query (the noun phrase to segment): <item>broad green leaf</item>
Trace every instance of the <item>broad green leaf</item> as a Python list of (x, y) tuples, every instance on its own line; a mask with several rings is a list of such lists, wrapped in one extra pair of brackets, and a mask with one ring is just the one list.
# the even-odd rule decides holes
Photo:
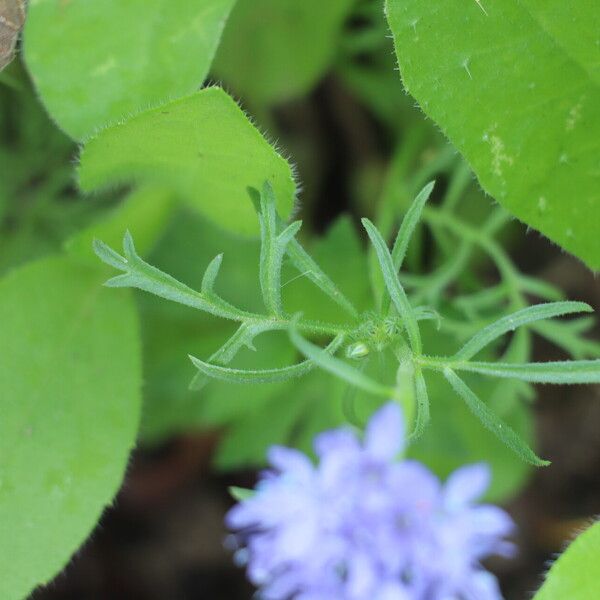
[(114, 209), (109, 211), (94, 223), (86, 228), (79, 231), (66, 241), (65, 248), (70, 255), (92, 266), (99, 266), (100, 262), (94, 254), (92, 246), (95, 239), (100, 239), (112, 246), (120, 244), (126, 231), (131, 231), (139, 247), (142, 255), (146, 254), (151, 248), (169, 220), (174, 204), (172, 192), (157, 187), (142, 187), (135, 190)]
[(142, 110), (196, 90), (206, 77), (226, 20), (235, 0), (105, 0), (101, 2), (50, 0), (34, 0), (29, 3), (24, 49), (27, 65), (43, 101), (49, 112), (59, 125), (75, 139), (82, 140), (107, 125), (121, 121)]
[(111, 502), (121, 483), (130, 452), (136, 439), (140, 411), (141, 368), (139, 335), (135, 308), (129, 293), (103, 289), (97, 274), (64, 258), (48, 258), (13, 271), (0, 282), (0, 320), (3, 340), (0, 351), (0, 595), (3, 600), (21, 600), (38, 585), (48, 582), (68, 561), (94, 528), (105, 507)]
[(425, 113), (437, 123), (470, 163), (484, 188), (516, 216), (585, 261), (591, 268), (600, 269), (600, 245), (598, 241), (597, 223), (600, 218), (600, 107), (598, 41), (600, 26), (600, 4), (592, 0), (571, 3), (537, 0), (482, 1), (485, 13), (476, 1), (452, 0), (442, 3), (426, 3), (421, 0), (387, 0), (386, 7), (404, 85), (420, 104)]
[(293, 205), (295, 186), (290, 165), (268, 143), (231, 98), (222, 89), (212, 87), (140, 114), (121, 124), (103, 131), (87, 143), (81, 155), (80, 184), (84, 191), (91, 191), (100, 187), (141, 180), (159, 184), (175, 191), (192, 207), (222, 226), (238, 233), (251, 234), (258, 232), (257, 218), (247, 192), (249, 185), (260, 190), (267, 179), (272, 185), (277, 199), (278, 211), (284, 218), (288, 216)]
[(600, 580), (598, 576), (598, 566), (600, 562), (600, 522), (596, 522), (578, 536), (558, 559), (551, 568), (544, 583), (532, 600), (589, 600), (600, 597)]
[(227, 25), (214, 64), (214, 72), (238, 94), (253, 103), (276, 103), (307, 93), (330, 66), (333, 60), (344, 22), (355, 0), (329, 0), (325, 2), (313, 0), (238, 0)]

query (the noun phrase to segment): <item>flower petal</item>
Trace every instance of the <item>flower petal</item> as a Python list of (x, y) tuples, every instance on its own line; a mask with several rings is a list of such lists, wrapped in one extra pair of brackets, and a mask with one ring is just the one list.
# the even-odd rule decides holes
[(345, 428), (341, 428), (335, 430), (327, 431), (315, 437), (314, 444), (315, 453), (321, 458), (329, 454), (336, 452), (352, 452), (360, 449), (357, 438), (355, 434), (352, 430)]
[(410, 600), (411, 597), (405, 587), (396, 582), (386, 582), (381, 585), (374, 598), (374, 600)]
[(460, 509), (482, 496), (489, 486), (491, 476), (489, 466), (484, 463), (479, 463), (460, 468), (450, 475), (444, 486), (444, 504), (446, 509), (452, 511)]
[(404, 421), (401, 409), (395, 402), (389, 402), (377, 411), (371, 418), (367, 427), (365, 438), (365, 449), (370, 456), (379, 460), (393, 460), (404, 446)]
[(308, 457), (300, 451), (281, 446), (272, 446), (268, 452), (268, 461), (273, 467), (286, 476), (291, 476), (300, 481), (305, 481), (311, 478), (314, 473), (314, 468)]

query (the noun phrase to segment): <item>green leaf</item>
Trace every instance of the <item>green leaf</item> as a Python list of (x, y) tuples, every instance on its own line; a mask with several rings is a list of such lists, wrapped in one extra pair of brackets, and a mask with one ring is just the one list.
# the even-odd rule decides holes
[[(493, 474), (491, 486), (486, 496), (486, 501), (501, 502), (512, 497), (522, 489), (532, 469), (531, 465), (526, 463), (489, 430), (483, 426), (467, 405), (448, 390), (448, 383), (441, 373), (429, 371), (424, 373), (431, 407), (431, 419), (422, 436), (412, 442), (408, 449), (408, 455), (428, 465), (443, 480), (461, 465), (483, 461), (489, 464)], [(468, 385), (479, 398), (484, 399), (489, 408), (513, 429), (531, 446), (534, 439), (534, 427), (529, 403), (522, 401), (515, 386), (508, 386), (514, 380), (499, 380), (481, 377), (472, 377)], [(443, 328), (439, 331), (430, 323), (421, 327), (425, 349), (433, 349), (436, 353), (449, 354), (456, 348), (456, 339)], [(522, 330), (513, 337), (510, 347), (515, 347), (514, 340), (522, 338), (528, 331)], [(482, 352), (485, 359), (493, 358), (492, 350), (489, 346)], [(500, 391), (500, 383), (504, 389)]]
[[(293, 378), (298, 378), (307, 374), (317, 366), (312, 360), (307, 360), (297, 364), (286, 367), (270, 369), (248, 370), (250, 369), (235, 369), (205, 362), (193, 356), (189, 357), (196, 368), (205, 376), (231, 383), (238, 384), (256, 384), (271, 383), (287, 381)], [(337, 336), (328, 346), (324, 351), (333, 354), (340, 348), (344, 336)]]
[(501, 336), (522, 326), (546, 319), (581, 312), (593, 312), (592, 308), (585, 303), (565, 301), (552, 303), (533, 305), (501, 318), (478, 332), (454, 355), (453, 359), (460, 360), (468, 360), (494, 340)]
[(287, 247), (287, 254), (295, 268), (304, 276), (315, 284), (319, 289), (333, 300), (337, 305), (341, 307), (350, 315), (355, 318), (359, 315), (352, 304), (333, 281), (304, 249), (296, 239), (293, 237)]
[(126, 0), (105, 0), (101, 3), (91, 2), (64, 2), (60, 0), (39, 0), (29, 3), (24, 49), (27, 65), (45, 105), (56, 122), (75, 139), (82, 140), (106, 125), (121, 121), (142, 110), (196, 90), (206, 77), (228, 15), (235, 0)]
[[(229, 364), (244, 346), (254, 351), (256, 350), (253, 344), (254, 338), (260, 334), (274, 329), (273, 325), (269, 323), (250, 323), (244, 322), (239, 327), (235, 333), (214, 353), (211, 356), (208, 362), (208, 366)], [(199, 367), (199, 370), (190, 384), (190, 390), (200, 391), (208, 381), (211, 374)], [(224, 377), (220, 377), (212, 376), (218, 379), (224, 379)], [(193, 362), (199, 360), (192, 357)]]
[[(411, 238), (419, 222), (422, 211), (433, 190), (435, 182), (430, 182), (420, 191), (404, 216), (392, 249), (392, 260), (397, 274), (401, 270)], [(386, 313), (389, 308), (389, 297), (384, 297), (382, 305), (382, 312)]]
[(600, 359), (595, 360), (563, 361), (554, 361), (539, 363), (531, 363), (515, 364), (491, 362), (449, 362), (448, 365), (454, 369), (502, 378), (515, 378), (532, 383), (565, 384), (583, 384), (600, 383)]
[(281, 285), (281, 272), (283, 260), (287, 247), (301, 228), (301, 222), (297, 221), (284, 228), (283, 232), (279, 232), (279, 225), (276, 210), (276, 200), (271, 185), (267, 182), (263, 187), (263, 191), (261, 195), (259, 217), (261, 232), (261, 248), (259, 276), (264, 304), (270, 315), (277, 316), (282, 316)]
[(589, 600), (600, 597), (600, 580), (597, 573), (600, 562), (600, 522), (596, 522), (587, 529), (576, 538), (554, 564), (547, 575), (544, 583), (532, 600)]
[[(358, 312), (355, 306), (361, 311), (370, 307), (372, 300), (369, 286), (365, 276), (367, 269), (366, 257), (355, 227), (350, 218), (346, 215), (334, 222), (323, 237), (317, 239), (310, 248), (312, 258), (295, 239), (288, 245), (288, 256), (297, 273), (288, 268), (288, 280), (283, 284), (284, 304), (291, 313), (301, 312), (309, 318), (332, 321), (347, 321), (347, 316), (357, 317)], [(315, 293), (313, 284), (317, 286), (328, 298), (319, 293)], [(344, 308), (344, 314), (340, 313), (339, 307)]]
[(310, 342), (301, 336), (295, 327), (290, 328), (290, 338), (295, 347), (305, 356), (316, 364), (322, 369), (349, 383), (363, 391), (375, 395), (385, 397), (389, 399), (395, 396), (395, 391), (393, 388), (383, 385), (372, 379), (346, 362), (333, 356), (326, 350)]
[[(214, 380), (200, 392), (189, 390), (189, 383), (197, 372), (187, 358), (188, 354), (202, 357), (211, 356), (234, 334), (240, 324), (228, 322), (148, 294), (139, 294), (136, 299), (141, 311), (145, 377), (144, 417), (141, 426), (140, 438), (147, 443), (155, 443), (172, 435), (222, 424), (221, 415), (233, 412), (242, 415), (245, 405), (259, 405), (262, 397), (281, 392), (282, 384), (267, 386), (248, 386), (244, 394), (240, 394), (228, 384)], [(243, 238), (214, 227), (209, 221), (181, 206), (147, 260), (191, 286), (197, 286), (202, 276), (202, 268), (221, 251), (224, 255), (224, 264), (215, 283), (215, 291), (236, 305), (251, 311), (259, 311), (262, 307), (258, 278), (259, 244), (257, 239)], [(255, 369), (292, 364), (297, 357), (286, 334), (264, 334), (255, 340), (256, 353), (242, 347), (231, 365), (236, 367)]]
[(107, 186), (141, 180), (166, 187), (178, 193), (187, 204), (223, 227), (239, 233), (254, 234), (258, 231), (257, 219), (247, 195), (247, 187), (261, 188), (267, 179), (272, 185), (277, 199), (277, 211), (285, 218), (290, 213), (294, 200), (295, 186), (290, 165), (267, 142), (230, 97), (222, 89), (213, 87), (140, 114), (121, 124), (104, 130), (87, 142), (82, 153), (79, 173), (81, 189), (88, 191)]
[(135, 308), (129, 293), (102, 289), (97, 273), (62, 258), (48, 258), (13, 271), (0, 282), (0, 320), (3, 340), (0, 353), (0, 509), (2, 524), (0, 596), (3, 600), (19, 600), (27, 596), (36, 586), (47, 582), (64, 567), (95, 526), (104, 508), (111, 502), (121, 483), (129, 456), (136, 439), (140, 409), (141, 368), (139, 335)]
[(329, 0), (325, 3), (316, 0), (238, 0), (225, 31), (214, 64), (214, 70), (218, 77), (224, 79), (235, 92), (252, 103), (265, 104), (280, 102), (309, 92), (333, 61), (335, 51), (345, 18), (349, 12), (354, 0)]
[(142, 254), (146, 254), (157, 240), (170, 216), (174, 205), (172, 192), (156, 187), (141, 187), (130, 194), (119, 206), (105, 214), (93, 224), (77, 232), (66, 241), (64, 246), (70, 256), (90, 266), (98, 267), (99, 263), (93, 251), (93, 243), (95, 239), (101, 239), (112, 246), (121, 242), (126, 231), (129, 230), (134, 235)]
[(526, 462), (536, 466), (548, 466), (550, 463), (538, 457), (517, 434), (516, 432), (505, 423), (492, 411), (477, 396), (450, 368), (444, 369), (444, 375), (454, 390), (465, 402), (471, 411), (479, 418), (483, 425), (498, 437), (503, 442)]
[(390, 253), (381, 235), (374, 225), (368, 219), (362, 218), (362, 222), (372, 243), (376, 253), (390, 298), (403, 321), (413, 353), (419, 355), (422, 349), (422, 344), (418, 324), (412, 307), (400, 282)]
[(403, 262), (413, 233), (420, 219), (422, 211), (433, 190), (435, 183), (430, 181), (418, 194), (406, 213), (404, 217), (392, 249), (392, 258), (394, 266), (397, 272), (402, 268)]
[(537, 0), (484, 1), (485, 14), (475, 1), (452, 0), (431, 5), (420, 0), (387, 0), (386, 10), (405, 87), (469, 161), (483, 187), (517, 217), (582, 259), (592, 268), (600, 269), (600, 246), (597, 239), (597, 223), (600, 218), (600, 174), (597, 159), (600, 148), (600, 83), (597, 39), (600, 20), (600, 5), (592, 0), (577, 3)]
[[(131, 234), (126, 232), (123, 243), (124, 256), (121, 256), (100, 240), (95, 240), (93, 245), (96, 255), (105, 263), (125, 273), (112, 278), (104, 283), (109, 287), (129, 287), (139, 289), (168, 300), (218, 316), (236, 321), (242, 321), (257, 316), (241, 310), (230, 304), (209, 290), (198, 292), (187, 286), (168, 274), (144, 261), (136, 252)], [(214, 266), (214, 261), (208, 265), (209, 275)]]

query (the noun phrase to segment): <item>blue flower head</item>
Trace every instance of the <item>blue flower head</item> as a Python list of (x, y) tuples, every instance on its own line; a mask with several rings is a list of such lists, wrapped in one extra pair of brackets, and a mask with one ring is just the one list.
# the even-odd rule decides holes
[(481, 560), (493, 554), (511, 555), (515, 547), (504, 539), (514, 528), (513, 522), (506, 512), (494, 506), (475, 503), (489, 485), (490, 474), (486, 465), (478, 464), (458, 469), (443, 485), (424, 465), (412, 460), (395, 460), (403, 448), (404, 428), (400, 407), (391, 402), (375, 413), (368, 425), (362, 444), (353, 430), (339, 429), (321, 434), (314, 442), (319, 462), (316, 467), (302, 452), (282, 447), (272, 447), (269, 453), (270, 470), (263, 473), (254, 495), (235, 506), (227, 515), (226, 522), (238, 542), (237, 559), (246, 565), (248, 577), (260, 590), (260, 597), (269, 600), (495, 600), (501, 598), (496, 579), (481, 566)]

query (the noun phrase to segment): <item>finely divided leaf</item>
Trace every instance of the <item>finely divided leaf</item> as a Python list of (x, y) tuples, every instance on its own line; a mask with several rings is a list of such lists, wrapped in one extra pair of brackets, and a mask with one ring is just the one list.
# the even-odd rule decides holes
[[(397, 274), (401, 269), (411, 239), (414, 231), (419, 222), (423, 208), (428, 200), (435, 185), (435, 182), (429, 182), (418, 194), (406, 213), (404, 217), (393, 246), (391, 256)], [(385, 314), (389, 308), (389, 297), (384, 297), (382, 304), (382, 310)]]
[(401, 269), (413, 233), (420, 219), (422, 211), (434, 188), (436, 182), (429, 182), (418, 194), (406, 213), (404, 217), (396, 238), (392, 251), (392, 258), (394, 266), (397, 272)]
[[(257, 316), (236, 308), (213, 293), (195, 291), (166, 273), (147, 263), (137, 255), (131, 235), (127, 233), (123, 242), (125, 258), (119, 255), (100, 240), (94, 240), (94, 250), (99, 258), (108, 264), (125, 272), (126, 274), (114, 277), (104, 284), (110, 287), (133, 287), (175, 302), (228, 319), (239, 321)], [(216, 264), (214, 260), (209, 266), (210, 271), (208, 279), (214, 274)]]
[(454, 369), (477, 373), (490, 376), (504, 378), (515, 378), (532, 383), (563, 384), (587, 384), (600, 383), (600, 359), (596, 360), (562, 361), (535, 363), (514, 364), (490, 362), (464, 362), (450, 363), (450, 366)]
[(295, 327), (290, 328), (290, 338), (295, 347), (306, 357), (317, 364), (322, 369), (328, 372), (358, 388), (368, 393), (390, 399), (395, 396), (395, 391), (393, 388), (380, 384), (342, 360), (335, 357), (322, 348), (311, 343), (301, 336)]
[(259, 217), (261, 233), (261, 245), (259, 277), (264, 304), (270, 314), (274, 316), (281, 316), (283, 311), (281, 300), (281, 272), (283, 260), (288, 245), (300, 229), (301, 225), (299, 221), (292, 223), (279, 234), (274, 192), (270, 183), (266, 182), (263, 187), (263, 191), (261, 195)]
[(456, 375), (452, 369), (448, 368), (444, 370), (444, 375), (454, 390), (465, 402), (471, 411), (481, 420), (482, 424), (498, 437), (502, 441), (524, 460), (529, 463), (536, 466), (548, 466), (550, 463), (538, 457), (517, 434), (517, 433), (491, 411), (464, 382), (461, 378)]
[[(328, 275), (323, 270), (293, 236), (286, 247), (286, 253), (292, 265), (305, 277), (311, 281), (323, 292), (355, 319), (358, 315), (357, 310)], [(248, 192), (255, 209), (258, 214), (260, 220), (261, 206), (261, 195), (255, 188), (249, 188)], [(285, 229), (285, 222), (276, 213), (277, 226), (279, 231)]]
[(519, 327), (542, 320), (580, 312), (594, 312), (590, 306), (582, 302), (574, 302), (566, 301), (530, 306), (501, 318), (480, 331), (474, 336), (454, 355), (453, 359), (460, 360), (468, 360), (497, 338)]
[[(312, 360), (307, 360), (297, 364), (286, 367), (279, 368), (254, 370), (229, 368), (205, 362), (195, 357), (189, 356), (192, 362), (202, 375), (212, 378), (236, 384), (256, 384), (280, 382), (304, 376), (317, 366)], [(338, 350), (343, 341), (343, 336), (337, 336), (324, 351), (333, 355)]]
[(304, 249), (296, 239), (292, 239), (287, 248), (287, 254), (296, 269), (310, 280), (350, 315), (351, 317), (355, 318), (359, 315), (356, 309), (340, 290), (336, 284), (330, 279)]
[(363, 218), (362, 222), (372, 243), (376, 253), (384, 279), (391, 300), (403, 321), (413, 353), (418, 356), (421, 352), (422, 346), (418, 324), (415, 318), (413, 309), (399, 280), (397, 272), (393, 263), (392, 257), (380, 233), (369, 219)]

